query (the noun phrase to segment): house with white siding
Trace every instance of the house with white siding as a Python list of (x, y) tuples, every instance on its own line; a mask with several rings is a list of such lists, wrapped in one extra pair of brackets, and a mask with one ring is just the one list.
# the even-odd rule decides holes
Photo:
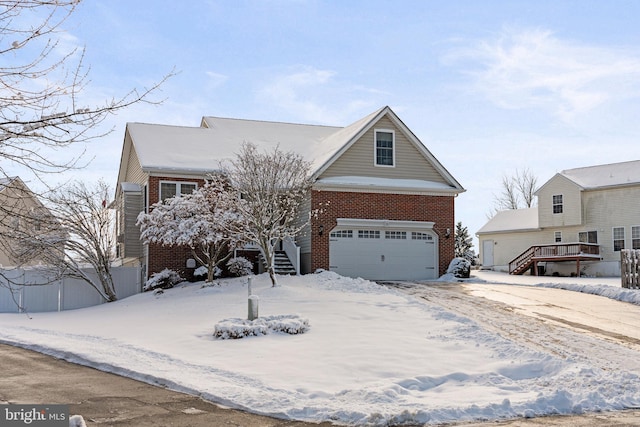
[(323, 269), (335, 271), (341, 275), (374, 279), (433, 279), (444, 273), (454, 254), (454, 200), (464, 189), (416, 136), (389, 107), (383, 107), (345, 127), (312, 125), (204, 116), (199, 127), (170, 126), (158, 124), (128, 123), (126, 127), (114, 205), (117, 212), (118, 257), (121, 265), (139, 265), (148, 275), (169, 267), (189, 275), (195, 266), (188, 248), (167, 248), (141, 244), (136, 219), (139, 213), (165, 198), (190, 192), (202, 185), (207, 176), (218, 171), (220, 162), (234, 157), (243, 142), (251, 142), (261, 150), (271, 151), (277, 146), (280, 150), (296, 152), (311, 164), (313, 187), (300, 214), (307, 218), (310, 212), (319, 212), (293, 242), (282, 242), (282, 252), (300, 274)]
[(640, 249), (640, 160), (565, 170), (556, 174), (536, 191), (537, 207), (499, 212), (475, 233), (479, 240), (480, 257), (483, 267), (515, 274), (542, 274), (608, 276), (620, 276), (620, 250), (626, 248)]

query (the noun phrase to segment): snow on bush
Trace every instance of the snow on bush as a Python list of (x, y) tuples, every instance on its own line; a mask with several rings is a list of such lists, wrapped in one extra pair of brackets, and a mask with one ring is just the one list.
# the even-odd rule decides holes
[(252, 336), (266, 335), (270, 333), (285, 333), (294, 335), (306, 332), (310, 327), (308, 319), (304, 319), (297, 315), (278, 315), (274, 316), (261, 317), (252, 321), (245, 319), (236, 318), (226, 319), (216, 324), (213, 337), (223, 339), (237, 339)]
[(453, 274), (457, 278), (470, 278), (470, 271), (471, 265), (470, 261), (464, 258), (460, 257), (456, 257), (451, 261), (447, 270), (447, 273)]
[(165, 269), (158, 273), (153, 273), (149, 279), (147, 280), (143, 289), (144, 291), (148, 291), (158, 289), (167, 289), (171, 288), (176, 284), (185, 280), (176, 272), (169, 269)]
[(250, 261), (243, 257), (236, 257), (232, 258), (226, 263), (228, 271), (233, 275), (237, 277), (245, 276), (249, 275), (253, 273), (253, 266)]
[[(203, 278), (207, 279), (208, 273), (208, 268), (205, 266), (201, 266), (196, 269), (195, 268), (194, 273), (193, 272), (194, 277)], [(219, 267), (215, 267), (214, 270), (214, 277), (219, 277), (222, 275), (222, 271)]]

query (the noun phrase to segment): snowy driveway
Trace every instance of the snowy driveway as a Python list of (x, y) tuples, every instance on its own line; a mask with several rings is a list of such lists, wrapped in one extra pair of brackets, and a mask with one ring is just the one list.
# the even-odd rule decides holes
[(488, 283), (434, 283), (426, 284), (397, 283), (388, 285), (474, 320), (484, 328), (494, 332), (503, 337), (537, 351), (565, 359), (582, 362), (609, 372), (625, 371), (640, 375), (640, 320), (640, 306), (599, 296), (566, 290), (541, 287)]
[(624, 344), (640, 350), (640, 306), (614, 300), (600, 296), (569, 291), (565, 290), (524, 286), (481, 284), (470, 284), (463, 285), (463, 289), (471, 295), (503, 303), (512, 307), (516, 312), (559, 324), (603, 338)]

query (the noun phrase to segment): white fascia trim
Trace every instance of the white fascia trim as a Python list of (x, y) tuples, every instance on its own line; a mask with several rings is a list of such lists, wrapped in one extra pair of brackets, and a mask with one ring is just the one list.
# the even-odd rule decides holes
[(425, 189), (423, 190), (412, 187), (378, 186), (365, 185), (347, 184), (329, 184), (316, 182), (313, 186), (313, 190), (324, 191), (357, 192), (360, 193), (375, 193), (398, 194), (420, 195), (435, 196), (446, 196), (457, 197), (458, 194), (465, 191), (465, 190), (431, 189)]
[(387, 228), (400, 229), (423, 230), (427, 229), (432, 230), (436, 222), (422, 221), (390, 220), (359, 219), (353, 218), (337, 218), (337, 227), (341, 227), (349, 228), (347, 227), (362, 228)]

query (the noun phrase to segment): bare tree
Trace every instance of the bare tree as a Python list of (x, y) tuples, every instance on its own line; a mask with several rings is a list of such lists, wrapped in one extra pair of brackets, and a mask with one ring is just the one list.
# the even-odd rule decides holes
[(134, 89), (117, 98), (109, 99), (98, 105), (88, 105), (85, 101), (89, 80), (89, 68), (84, 64), (85, 48), (64, 52), (59, 39), (63, 24), (79, 4), (79, 0), (0, 0), (0, 132), (0, 177), (7, 177), (6, 165), (12, 165), (28, 171), (46, 185), (43, 174), (60, 172), (81, 166), (80, 161), (82, 154), (65, 156), (61, 158), (54, 154), (73, 145), (78, 145), (103, 136), (113, 130), (99, 131), (97, 126), (110, 115), (139, 102), (153, 103), (149, 97), (172, 73), (165, 75), (159, 82), (140, 90)]
[(215, 269), (232, 255), (234, 249), (242, 244), (242, 235), (234, 230), (243, 230), (242, 219), (238, 212), (238, 199), (235, 193), (229, 190), (223, 178), (213, 175), (202, 187), (190, 194), (176, 196), (153, 205), (150, 213), (139, 213), (137, 225), (141, 226), (141, 238), (145, 244), (156, 243), (166, 246), (183, 245), (189, 246), (194, 257), (200, 264), (207, 267), (207, 282), (213, 282)]
[[(101, 181), (89, 188), (84, 182), (74, 182), (53, 192), (47, 202), (47, 209), (36, 210), (29, 215), (32, 226), (14, 229), (12, 237), (13, 244), (12, 255), (23, 264), (29, 264), (36, 261), (56, 279), (70, 277), (82, 280), (95, 289), (105, 301), (109, 302), (117, 300), (116, 293), (111, 273), (111, 267), (115, 254), (114, 212), (109, 208), (111, 190), (105, 182)], [(95, 271), (97, 278), (93, 278), (89, 271)]]
[(516, 170), (515, 174), (510, 176), (503, 175), (501, 193), (494, 197), (495, 206), (493, 214), (499, 211), (503, 210), (527, 208), (534, 206), (535, 200), (534, 194), (537, 184), (537, 178), (528, 168), (521, 171)]
[(282, 240), (288, 237), (294, 237), (305, 226), (298, 221), (298, 212), (301, 204), (311, 188), (312, 182), (310, 178), (310, 164), (299, 155), (293, 152), (283, 152), (277, 147), (269, 152), (260, 153), (254, 144), (245, 142), (234, 160), (222, 168), (232, 185), (242, 196), (239, 205), (239, 211), (244, 220), (244, 229), (236, 230), (244, 235), (246, 240), (259, 246), (265, 258), (267, 269), (273, 286), (277, 285), (274, 263), (275, 259), (275, 246)]

